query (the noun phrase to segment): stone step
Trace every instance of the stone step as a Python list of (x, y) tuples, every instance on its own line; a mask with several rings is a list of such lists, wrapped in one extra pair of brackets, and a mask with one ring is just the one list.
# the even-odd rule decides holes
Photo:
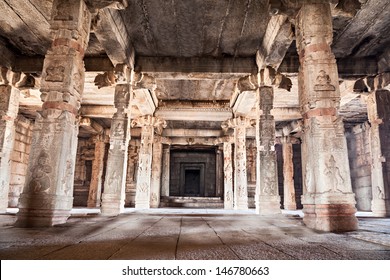
[(224, 204), (223, 200), (219, 197), (181, 197), (171, 196), (169, 197), (161, 197), (160, 203), (160, 207), (171, 207), (192, 208), (223, 208)]

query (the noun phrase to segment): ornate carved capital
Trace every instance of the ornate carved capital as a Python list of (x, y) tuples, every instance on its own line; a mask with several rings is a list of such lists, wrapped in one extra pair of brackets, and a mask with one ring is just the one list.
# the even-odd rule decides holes
[(150, 89), (148, 90), (153, 91), (155, 90), (157, 86), (156, 83), (155, 78), (147, 74), (141, 73), (137, 72), (139, 73), (135, 73), (134, 82), (134, 89)]
[(232, 128), (247, 128), (252, 126), (253, 124), (253, 122), (248, 118), (246, 118), (241, 116), (236, 118), (230, 119), (226, 121), (221, 124), (222, 129), (226, 131), (227, 129)]
[(250, 91), (256, 91), (258, 88), (259, 87), (257, 74), (255, 75), (250, 75), (243, 77), (241, 77), (238, 81), (237, 85), (239, 92)]
[(124, 112), (124, 110), (128, 108), (130, 100), (130, 85), (128, 84), (117, 84), (115, 88), (114, 104), (117, 109), (119, 113)]
[(131, 125), (133, 127), (153, 126), (155, 128), (156, 134), (161, 135), (163, 128), (165, 128), (167, 125), (166, 121), (157, 117), (154, 117), (150, 115), (146, 115), (132, 120)]

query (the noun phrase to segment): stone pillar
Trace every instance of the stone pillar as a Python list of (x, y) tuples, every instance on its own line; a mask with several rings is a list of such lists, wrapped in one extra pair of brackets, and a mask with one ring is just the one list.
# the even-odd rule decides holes
[(224, 167), (224, 209), (233, 209), (233, 176), (232, 155), (232, 144), (229, 142), (224, 142), (223, 145)]
[(150, 209), (151, 185), (151, 178), (152, 156), (153, 151), (154, 131), (155, 128), (161, 132), (162, 128), (166, 126), (166, 122), (150, 115), (148, 115), (136, 119), (131, 122), (133, 127), (137, 126), (142, 128), (141, 133), (141, 145), (139, 153), (139, 163), (136, 188), (135, 208), (142, 209)]
[(281, 138), (282, 143), (283, 163), (284, 192), (284, 210), (296, 210), (296, 204), (294, 184), (294, 176), (293, 153), (293, 147), (289, 136), (285, 136)]
[(216, 152), (216, 191), (215, 195), (218, 197), (222, 197), (223, 194), (222, 183), (223, 159), (223, 155), (221, 150), (219, 146), (218, 145)]
[(83, 56), (88, 44), (90, 29), (91, 16), (83, 0), (64, 1), (54, 0), (53, 5), (51, 27), (53, 42), (45, 57), (42, 74), (41, 88), (42, 110), (37, 115), (33, 132), (31, 149), (25, 187), (19, 201), (19, 208), (17, 226), (50, 226), (66, 222), (72, 208), (74, 172), (77, 145), (78, 125), (78, 120), (77, 116), (84, 85), (84, 69)]
[(371, 181), (373, 198), (371, 204), (371, 209), (374, 215), (380, 217), (385, 217), (390, 215), (390, 183), (389, 179), (390, 169), (390, 141), (389, 137), (390, 125), (390, 113), (389, 109), (390, 103), (390, 92), (386, 90), (378, 90), (369, 94), (367, 101), (368, 111), (368, 115), (370, 123), (370, 145), (372, 162), (371, 165)]
[(347, 148), (342, 119), (338, 115), (338, 110), (340, 97), (337, 67), (335, 58), (331, 51), (332, 35), (332, 17), (329, 3), (322, 4), (303, 4), (297, 16), (296, 23), (296, 37), (298, 52), (300, 60), (299, 87), (299, 97), (304, 123), (304, 131), (302, 139), (302, 155), (304, 186), (304, 193), (302, 197), (304, 216), (304, 223), (309, 227), (320, 230), (329, 231), (347, 231), (357, 229), (357, 220), (355, 216), (355, 199), (352, 191)]
[(0, 154), (0, 213), (5, 213), (7, 209), (11, 170), (11, 154), (13, 150), (15, 135), (15, 120), (18, 114), (20, 93), (18, 89), (9, 84), (8, 81), (3, 81), (3, 83), (0, 87)]
[(87, 205), (89, 209), (90, 208), (101, 207), (101, 195), (103, 183), (103, 174), (104, 164), (105, 150), (106, 144), (104, 135), (99, 135), (94, 138), (95, 146), (94, 159), (92, 165), (92, 171), (91, 180)]
[(256, 142), (257, 150), (256, 163), (258, 175), (256, 182), (256, 213), (268, 215), (269, 214), (276, 214), (280, 213), (280, 197), (278, 193), (277, 168), (275, 146), (274, 147), (275, 135), (275, 123), (273, 115), (271, 115), (271, 110), (273, 107), (273, 102), (274, 96), (272, 87), (260, 87), (258, 98), (258, 116), (256, 120)]
[(234, 153), (234, 194), (233, 192), (234, 208), (236, 210), (243, 210), (248, 209), (248, 197), (247, 180), (246, 157), (246, 128), (252, 125), (249, 119), (242, 117), (236, 117), (238, 118), (231, 119), (221, 125), (224, 128), (234, 128), (234, 142), (235, 146)]
[(158, 208), (160, 204), (160, 198), (161, 182), (162, 160), (162, 148), (163, 144), (161, 142), (161, 137), (159, 136), (155, 136), (153, 144), (153, 155), (152, 162), (151, 185), (150, 208)]
[(162, 173), (161, 192), (161, 196), (169, 196), (169, 184), (170, 180), (169, 176), (170, 172), (170, 145), (167, 145), (163, 147), (162, 167)]
[(130, 123), (129, 118), (130, 114), (129, 110), (130, 106), (130, 102), (131, 86), (127, 82), (126, 84), (118, 84), (115, 88), (115, 97), (114, 104), (117, 110), (112, 119), (110, 133), (110, 146), (107, 160), (104, 187), (104, 192), (102, 196), (101, 214), (107, 216), (114, 216), (118, 215), (124, 211), (125, 196), (126, 174), (128, 159), (128, 149), (130, 138)]

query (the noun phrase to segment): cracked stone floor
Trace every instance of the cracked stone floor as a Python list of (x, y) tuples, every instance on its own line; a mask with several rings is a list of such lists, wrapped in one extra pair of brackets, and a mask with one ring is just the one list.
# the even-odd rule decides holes
[(35, 259), (46, 260), (82, 259), (86, 260), (107, 259), (160, 259), (164, 260), (179, 259), (215, 259), (219, 260), (230, 259), (261, 259), (265, 260), (304, 259), (331, 260), (335, 259), (370, 260), (390, 260), (390, 218), (359, 217), (359, 231), (340, 234), (319, 232), (307, 228), (302, 224), (301, 212), (285, 212), (281, 215), (267, 217), (255, 215), (252, 210), (235, 212), (223, 210), (173, 209), (164, 208), (139, 211), (127, 208), (125, 213), (117, 217), (104, 217), (99, 215), (97, 209), (74, 209), (67, 223), (50, 228), (30, 229), (13, 228), (16, 214), (11, 212), (0, 216), (0, 260), (12, 259), (29, 260)]

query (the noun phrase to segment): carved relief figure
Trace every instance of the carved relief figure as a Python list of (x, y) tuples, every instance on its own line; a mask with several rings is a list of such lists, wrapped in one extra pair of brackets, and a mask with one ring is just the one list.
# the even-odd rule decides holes
[(63, 82), (64, 78), (65, 67), (61, 66), (49, 66), (48, 68), (47, 66), (46, 72), (47, 76), (46, 77), (46, 81), (57, 82)]
[(70, 183), (71, 182), (70, 178), (72, 177), (73, 173), (73, 165), (72, 161), (68, 159), (66, 163), (66, 168), (64, 172), (63, 177), (61, 181), (62, 183), (62, 190), (66, 196), (67, 195), (70, 193), (71, 186)]
[(314, 87), (314, 90), (317, 91), (335, 91), (335, 86), (332, 85), (331, 82), (330, 76), (323, 70), (321, 70), (318, 75), (316, 79), (316, 83)]
[(120, 191), (120, 176), (121, 175), (117, 174), (116, 170), (114, 170), (110, 177), (108, 183), (109, 181), (109, 187), (112, 189), (113, 193), (119, 193)]
[(338, 186), (343, 186), (344, 180), (338, 167), (333, 155), (331, 155), (331, 156), (327, 164), (326, 163), (325, 174), (327, 175), (331, 178), (333, 182), (331, 191), (333, 192), (338, 191), (343, 191), (339, 189)]
[(385, 199), (385, 196), (382, 190), (378, 185), (377, 188), (377, 195), (378, 199)]
[(52, 168), (49, 161), (50, 159), (48, 154), (44, 151), (42, 151), (39, 156), (38, 159), (38, 163), (34, 168), (33, 166), (31, 170), (32, 174), (31, 176), (32, 178), (29, 184), (30, 191), (35, 192), (33, 193), (46, 192), (50, 189), (51, 181), (49, 175), (52, 171)]

